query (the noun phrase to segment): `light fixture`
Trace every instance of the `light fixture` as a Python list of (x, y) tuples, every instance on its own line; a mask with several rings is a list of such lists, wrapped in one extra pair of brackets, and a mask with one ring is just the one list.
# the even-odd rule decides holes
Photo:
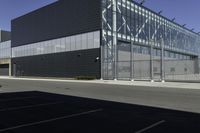
[(143, 1), (139, 4), (142, 5), (145, 3), (145, 0), (141, 0)]
[(96, 57), (95, 62), (97, 62), (101, 59), (99, 57)]
[(185, 24), (181, 25), (184, 27), (187, 25)]
[(157, 13), (160, 14), (163, 12), (163, 11), (162, 10)]

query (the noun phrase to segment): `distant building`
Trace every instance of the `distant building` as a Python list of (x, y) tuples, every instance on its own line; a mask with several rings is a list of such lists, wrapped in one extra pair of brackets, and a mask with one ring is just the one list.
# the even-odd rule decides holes
[(10, 42), (11, 38), (11, 33), (7, 31), (0, 30), (0, 76), (3, 76), (1, 75), (6, 76), (11, 75), (11, 40)]

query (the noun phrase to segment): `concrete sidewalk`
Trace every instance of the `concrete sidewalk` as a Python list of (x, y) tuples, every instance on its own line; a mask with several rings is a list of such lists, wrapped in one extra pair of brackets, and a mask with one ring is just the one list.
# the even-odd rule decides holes
[(17, 80), (40, 81), (64, 82), (68, 82), (87, 83), (104, 84), (117, 85), (134, 86), (140, 86), (151, 87), (168, 88), (174, 88), (191, 89), (200, 89), (200, 83), (193, 83), (175, 82), (159, 82), (141, 81), (126, 81), (116, 80), (118, 81), (110, 80), (83, 80), (61, 79), (43, 78), (31, 78), (33, 77), (27, 78), (17, 77), (12, 77), (0, 76), (0, 79), (8, 79)]

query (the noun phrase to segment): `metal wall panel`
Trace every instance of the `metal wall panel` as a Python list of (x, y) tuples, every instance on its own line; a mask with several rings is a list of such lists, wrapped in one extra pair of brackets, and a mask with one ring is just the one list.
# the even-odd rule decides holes
[(0, 33), (0, 42), (3, 42), (11, 40), (11, 33), (12, 32), (6, 31), (1, 30)]
[(95, 59), (100, 56), (100, 48), (97, 49), (83, 50), (79, 51), (75, 51), (59, 53), (43, 55), (32, 56), (28, 57), (13, 58), (12, 61), (12, 75), (21, 76), (28, 76), (59, 77), (65, 77), (69, 78), (79, 76), (95, 76), (96, 78), (100, 78), (100, 61)]
[(53, 39), (69, 36), (75, 34), (81, 33), (98, 30), (101, 29), (101, 1), (99, 0), (61, 0), (59, 1), (54, 3), (47, 6), (25, 15), (13, 20), (11, 28), (12, 28), (12, 47), (14, 47), (37, 42)]

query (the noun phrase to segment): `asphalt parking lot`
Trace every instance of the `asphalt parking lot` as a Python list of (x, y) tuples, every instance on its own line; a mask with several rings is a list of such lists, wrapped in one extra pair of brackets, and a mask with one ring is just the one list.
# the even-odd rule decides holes
[(189, 133), (200, 132), (200, 114), (157, 108), (134, 105), (135, 104), (124, 104), (115, 102), (111, 102), (100, 100), (70, 96), (47, 93), (36, 91), (30, 91), (28, 92), (2, 93), (0, 95), (0, 133), (39, 133), (43, 132), (52, 133), (117, 133)]

